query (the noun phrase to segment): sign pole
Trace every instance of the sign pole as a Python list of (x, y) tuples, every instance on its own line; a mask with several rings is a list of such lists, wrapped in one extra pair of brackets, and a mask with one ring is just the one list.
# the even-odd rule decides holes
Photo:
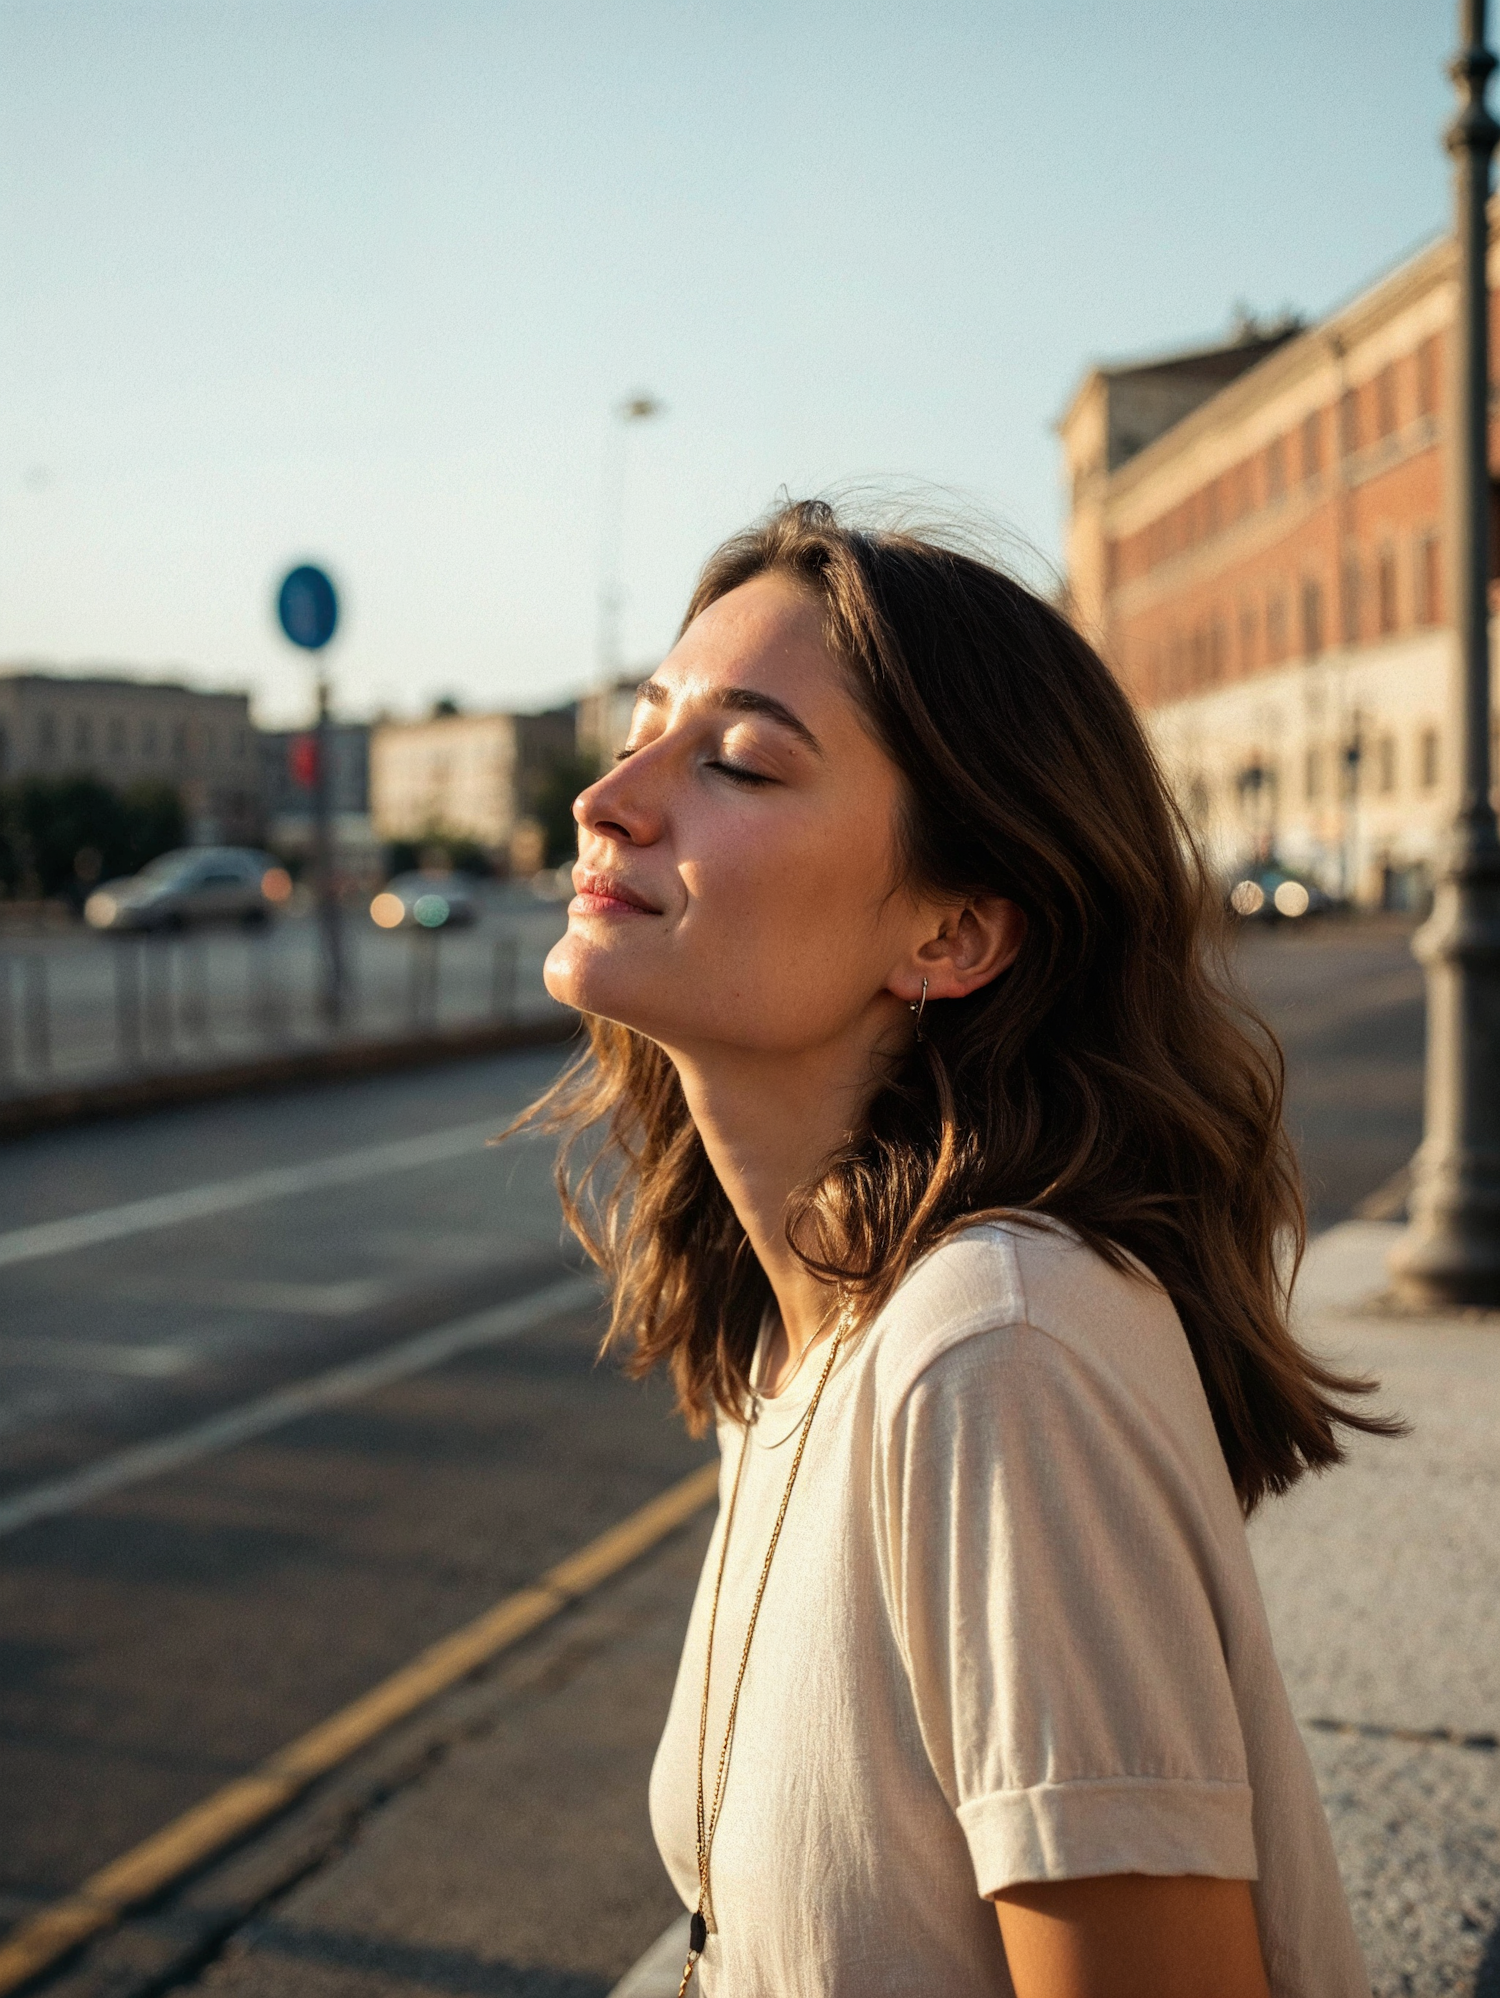
[[(333, 736), (330, 709), (330, 685), (324, 662), (319, 656), (313, 794), (313, 880), (320, 949), (319, 1011), (327, 1027), (335, 1030), (343, 1023), (346, 1007), (346, 969), (340, 905), (337, 892), (335, 844), (333, 836)], [(278, 595), (278, 618), (287, 637), (300, 648), (321, 655), (337, 627), (338, 605), (333, 585), (322, 570), (306, 564), (288, 573)]]

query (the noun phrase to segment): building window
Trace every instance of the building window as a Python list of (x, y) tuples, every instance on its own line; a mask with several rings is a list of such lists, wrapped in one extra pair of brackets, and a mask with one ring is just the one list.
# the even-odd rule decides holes
[(1430, 727), (1421, 732), (1418, 745), (1418, 763), (1421, 788), (1428, 790), (1435, 788), (1439, 780), (1440, 748), (1439, 731)]
[(1417, 401), (1419, 414), (1430, 417), (1436, 413), (1438, 398), (1437, 337), (1433, 336), (1421, 343), (1416, 352), (1416, 369)]
[(1419, 625), (1431, 627), (1441, 621), (1441, 554), (1439, 536), (1430, 530), (1419, 536), (1416, 547), (1416, 620)]
[(1376, 747), (1376, 771), (1378, 788), (1381, 793), (1389, 794), (1396, 789), (1397, 769), (1397, 748), (1395, 736), (1386, 733), (1379, 738)]
[(1301, 435), (1302, 476), (1305, 481), (1315, 478), (1321, 470), (1321, 448), (1322, 434), (1321, 413), (1313, 410), (1303, 421)]
[(1268, 498), (1272, 501), (1279, 500), (1284, 494), (1286, 485), (1285, 440), (1279, 436), (1268, 445), (1266, 453), (1266, 473)]
[(1303, 655), (1310, 659), (1319, 655), (1324, 648), (1323, 593), (1321, 584), (1315, 578), (1308, 578), (1303, 581), (1301, 597)]
[(1376, 377), (1375, 388), (1377, 431), (1379, 437), (1383, 439), (1391, 436), (1397, 429), (1397, 411), (1395, 374), (1393, 366), (1388, 364)]
[(45, 711), (36, 718), (35, 734), (38, 753), (44, 757), (52, 755), (56, 751), (58, 736), (56, 717), (49, 711)]
[(1266, 615), (1266, 638), (1268, 662), (1274, 664), (1284, 659), (1288, 648), (1286, 599), (1278, 590), (1268, 597)]
[(1240, 669), (1242, 675), (1248, 675), (1255, 667), (1256, 613), (1254, 605), (1246, 605), (1241, 608), (1239, 623)]
[(1362, 578), (1360, 565), (1357, 555), (1351, 553), (1345, 557), (1342, 581), (1342, 635), (1345, 645), (1358, 645), (1361, 633), (1361, 596)]
[(91, 721), (87, 716), (79, 715), (74, 717), (73, 738), (73, 754), (78, 757), (87, 757), (92, 753), (93, 733)]
[(1380, 635), (1389, 636), (1397, 630), (1397, 588), (1396, 559), (1394, 549), (1387, 545), (1379, 553), (1377, 560), (1377, 602)]
[(1359, 448), (1360, 429), (1357, 394), (1353, 389), (1344, 391), (1340, 398), (1339, 413), (1340, 448), (1343, 455), (1349, 456)]
[(125, 756), (127, 743), (126, 726), (123, 719), (117, 716), (109, 720), (107, 731), (107, 752), (114, 757)]
[(145, 720), (141, 726), (140, 738), (142, 754), (149, 757), (156, 754), (158, 746), (158, 731), (154, 720)]
[(185, 759), (187, 750), (187, 732), (185, 723), (179, 722), (173, 725), (171, 732), (171, 752), (174, 758), (179, 761)]
[(1312, 745), (1305, 751), (1304, 766), (1304, 787), (1306, 799), (1310, 802), (1315, 802), (1321, 797), (1323, 785), (1323, 756), (1321, 748)]

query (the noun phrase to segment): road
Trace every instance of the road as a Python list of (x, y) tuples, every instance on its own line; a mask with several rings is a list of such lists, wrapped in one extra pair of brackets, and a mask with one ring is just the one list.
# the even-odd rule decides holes
[[(0, 1920), (17, 1923), (706, 1459), (670, 1417), (667, 1396), (595, 1363), (596, 1309), (545, 1301), (570, 1276), (544, 1139), (484, 1143), (552, 1079), (560, 1056), (546, 1051), (44, 1134), (0, 1148)], [(461, 1860), (478, 1900), (476, 1960), (533, 1966), (510, 1982), (450, 1967), (435, 1989), (597, 1996), (656, 1932), (673, 1905), (647, 1843), (642, 1789), (696, 1558), (695, 1528), (477, 1690), (497, 1742), (490, 1811)], [(1289, 1057), (1289, 1106), (1320, 1227), (1356, 1209), (1409, 1157), (1420, 1122), (1421, 987), (1400, 925), (1250, 934), (1239, 957), (1248, 992), (1281, 1032)], [(418, 1352), (412, 1342), (501, 1307), (503, 1332), (360, 1395), (274, 1416), (247, 1438), (234, 1424), (292, 1384), (324, 1381), (362, 1357)], [(284, 1957), (235, 1974), (244, 1987), (292, 1994), (432, 1989), (428, 1975), (325, 1982)], [(63, 1974), (57, 1992), (122, 1991), (119, 1944)], [(188, 1438), (182, 1461), (148, 1476), (138, 1452), (165, 1439)], [(437, 1751), (426, 1737), (387, 1789), (404, 1794)], [(450, 1740), (475, 1723), (461, 1699), (446, 1706)], [(565, 1941), (549, 1931), (547, 1910), (569, 1906)]]
[(1423, 976), (1409, 949), (1413, 925), (1405, 918), (1383, 917), (1356, 924), (1327, 923), (1320, 929), (1245, 927), (1236, 965), (1246, 992), (1275, 1029), (1287, 1059), (1287, 1121), (1301, 1160), (1311, 1225), (1322, 1228), (1351, 1215), (1405, 1168), (1421, 1136), (1424, 1033)]

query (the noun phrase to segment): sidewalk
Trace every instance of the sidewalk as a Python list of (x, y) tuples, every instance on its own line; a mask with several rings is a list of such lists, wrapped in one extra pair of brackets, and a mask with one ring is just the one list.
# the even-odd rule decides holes
[[(455, 1692), (270, 1835), (192, 1884), (174, 1905), (143, 1916), (49, 1988), (50, 1998), (93, 1998), (161, 1987), (131, 1979), (183, 1924), (229, 1907), (255, 1910), (198, 1974), (172, 1980), (175, 1990), (255, 1998), (674, 1998), (683, 1958), (673, 1895), (650, 1845), (643, 1791), (709, 1522), (706, 1516), (477, 1683)], [(1266, 1507), (1251, 1531), (1286, 1678), (1316, 1767), (1377, 1998), (1500, 1998), (1500, 1315), (1425, 1321), (1383, 1314), (1374, 1303), (1394, 1225), (1352, 1222), (1315, 1245), (1298, 1294), (1303, 1337), (1344, 1364), (1381, 1375), (1384, 1401), (1414, 1423), (1409, 1440), (1358, 1442), (1348, 1466)]]
[(1403, 1441), (1358, 1440), (1345, 1467), (1266, 1507), (1252, 1527), (1252, 1540), (1286, 1679), (1317, 1773), (1377, 1998), (1500, 1993), (1500, 1314), (1471, 1313), (1440, 1321), (1382, 1312), (1385, 1254), (1400, 1232), (1398, 1224), (1346, 1223), (1315, 1243), (1299, 1286), (1300, 1330), (1313, 1347), (1383, 1381), (1382, 1405), (1400, 1410), (1414, 1426)]

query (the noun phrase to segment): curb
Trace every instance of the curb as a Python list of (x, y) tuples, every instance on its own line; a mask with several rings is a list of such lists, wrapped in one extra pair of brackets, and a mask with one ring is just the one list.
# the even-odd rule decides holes
[(607, 1998), (678, 1998), (683, 1966), (689, 1949), (689, 1916), (685, 1913), (674, 1921), (609, 1994)]
[(523, 1048), (559, 1044), (572, 1038), (578, 1030), (578, 1017), (570, 1011), (522, 1023), (486, 1023), (391, 1039), (355, 1040), (198, 1069), (162, 1071), (0, 1100), (0, 1140), (65, 1126), (242, 1094), (293, 1088), (317, 1082), (384, 1073)]

